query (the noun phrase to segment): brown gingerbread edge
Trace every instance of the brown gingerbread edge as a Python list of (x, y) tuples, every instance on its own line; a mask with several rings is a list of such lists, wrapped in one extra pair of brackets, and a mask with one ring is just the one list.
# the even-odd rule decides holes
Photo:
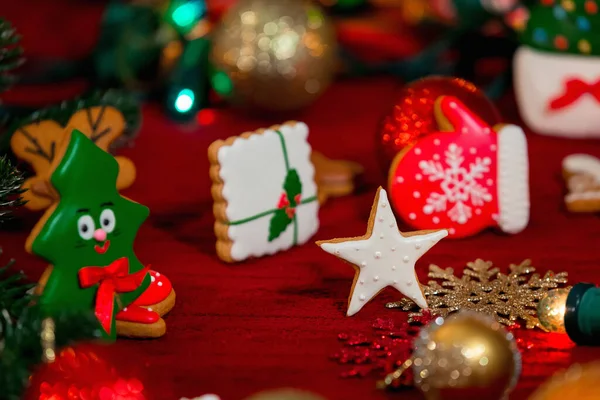
[(596, 199), (597, 200), (587, 200), (583, 199), (575, 200), (569, 199), (569, 194), (564, 198), (566, 208), (569, 212), (578, 213), (595, 213), (600, 212), (600, 201)]
[(278, 130), (283, 126), (289, 126), (293, 127), (299, 122), (291, 120), (278, 125), (274, 125), (267, 128), (261, 128), (254, 131), (248, 131), (236, 136), (232, 136), (224, 140), (219, 139), (210, 144), (207, 152), (210, 165), (209, 171), (209, 175), (212, 182), (211, 193), (213, 200), (213, 213), (215, 217), (214, 231), (217, 239), (216, 246), (216, 252), (218, 257), (223, 261), (230, 263), (238, 262), (232, 258), (231, 251), (233, 244), (228, 235), (229, 225), (227, 224), (228, 220), (226, 215), (227, 203), (222, 193), (224, 187), (224, 183), (220, 176), (220, 164), (218, 158), (218, 154), (221, 148), (226, 146), (230, 146), (238, 139), (247, 139), (254, 135), (261, 135), (268, 130)]
[[(367, 230), (365, 234), (361, 236), (344, 238), (336, 238), (328, 240), (323, 240), (315, 242), (320, 248), (322, 244), (329, 243), (340, 243), (350, 241), (356, 241), (365, 240), (371, 237), (374, 225), (380, 194), (382, 187), (380, 186), (377, 190), (372, 206), (368, 222), (367, 223)], [(349, 307), (358, 279), (360, 272), (360, 267), (345, 260), (337, 256), (337, 258), (352, 266), (355, 271), (355, 274), (348, 298), (347, 305)], [(399, 234), (404, 237), (410, 237), (418, 235), (423, 235), (444, 230), (446, 229), (439, 229), (435, 230), (426, 230), (414, 231), (405, 233), (398, 230)], [(415, 267), (415, 277), (424, 298), (426, 298), (425, 293), (423, 290), (423, 286), (420, 282)], [(385, 288), (385, 287), (378, 292), (370, 299), (367, 301), (369, 302), (380, 294)]]
[[(561, 166), (562, 174), (563, 178), (567, 184), (569, 179), (575, 176), (580, 176), (591, 175), (585, 171), (577, 170), (571, 170), (567, 168), (563, 165)], [(596, 157), (599, 161), (600, 161), (600, 158)], [(563, 161), (564, 163), (564, 158)]]
[(162, 317), (168, 314), (174, 307), (176, 303), (176, 293), (173, 288), (167, 297), (167, 298), (159, 303), (153, 305), (147, 306), (141, 306), (142, 308), (151, 309)]
[(435, 100), (433, 109), (434, 117), (438, 126), (439, 130), (442, 132), (450, 132), (455, 130), (455, 127), (451, 124), (449, 120), (443, 113), (441, 109), (441, 104), (443, 100), (446, 96), (440, 96)]
[(165, 335), (167, 330), (165, 321), (162, 317), (158, 321), (152, 324), (145, 324), (122, 321), (116, 321), (116, 327), (118, 337), (144, 339), (158, 338)]
[(570, 212), (575, 213), (593, 213), (600, 212), (600, 199), (593, 199), (579, 198), (573, 199), (577, 193), (570, 190), (570, 186), (569, 181), (577, 176), (584, 176), (589, 175), (584, 172), (578, 171), (576, 172), (563, 167), (562, 170), (563, 179), (565, 186), (565, 190), (564, 201), (566, 209)]

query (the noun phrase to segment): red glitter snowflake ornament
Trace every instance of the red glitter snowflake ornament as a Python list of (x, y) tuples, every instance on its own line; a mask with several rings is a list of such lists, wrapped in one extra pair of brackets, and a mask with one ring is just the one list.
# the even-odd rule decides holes
[(529, 196), (527, 143), (523, 130), (515, 125), (501, 125), (494, 127), (485, 122), (455, 96), (442, 96), (435, 102), (434, 111), (438, 131), (418, 139), (396, 156), (388, 174), (390, 200), (399, 216), (412, 227), (419, 230), (447, 228), (450, 237), (459, 238), (473, 235), (489, 227), (499, 227), (503, 232), (514, 234), (523, 230), (529, 222)]
[[(419, 328), (406, 323), (394, 324), (393, 320), (377, 318), (372, 326), (374, 331), (370, 334), (358, 333), (340, 333), (337, 338), (343, 343), (343, 347), (331, 357), (339, 363), (352, 366), (341, 373), (341, 377), (347, 378), (354, 377), (364, 377), (373, 375), (381, 377), (392, 372), (411, 356), (413, 339), (419, 333)], [(403, 377), (402, 386), (412, 385), (412, 376), (408, 374)]]
[(501, 123), (501, 118), (499, 112), (490, 100), (486, 97), (484, 93), (473, 84), (463, 79), (450, 77), (428, 77), (406, 85), (400, 92), (390, 112), (383, 120), (377, 136), (377, 143), (383, 165), (386, 171), (397, 154), (420, 138), (439, 130), (434, 115), (434, 103), (441, 96), (454, 96), (462, 102), (485, 122), (492, 126)]

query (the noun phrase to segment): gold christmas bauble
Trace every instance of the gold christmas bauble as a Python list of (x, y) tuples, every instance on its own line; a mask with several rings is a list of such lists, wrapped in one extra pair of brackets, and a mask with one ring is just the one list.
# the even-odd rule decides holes
[(289, 111), (301, 108), (311, 103), (322, 93), (332, 80), (335, 72), (336, 43), (334, 29), (320, 8), (312, 2), (304, 0), (241, 0), (230, 9), (214, 32), (212, 39), (211, 62), (215, 70), (212, 77), (212, 84), (216, 92), (228, 98), (235, 103), (266, 111)]
[(516, 385), (521, 369), (521, 359), (513, 335), (504, 330), (502, 326), (492, 318), (482, 314), (470, 312), (461, 312), (444, 319), (439, 317), (422, 330), (416, 341), (412, 365), (415, 377), (415, 383), (429, 400), (442, 400), (472, 398), (491, 400), (503, 399)]
[(295, 389), (290, 389), (282, 388), (284, 389), (267, 390), (269, 391), (260, 392), (249, 397), (244, 400), (325, 400), (324, 398), (313, 393)]
[(594, 400), (600, 399), (600, 385), (597, 384), (600, 380), (600, 362), (595, 362), (583, 365), (575, 364), (565, 371), (562, 371), (556, 374), (539, 387), (529, 398), (529, 400)]
[(537, 307), (537, 313), (538, 319), (543, 328), (551, 332), (561, 333), (565, 333), (564, 317), (566, 310), (566, 301), (568, 297), (570, 288), (552, 289), (543, 297), (540, 300)]

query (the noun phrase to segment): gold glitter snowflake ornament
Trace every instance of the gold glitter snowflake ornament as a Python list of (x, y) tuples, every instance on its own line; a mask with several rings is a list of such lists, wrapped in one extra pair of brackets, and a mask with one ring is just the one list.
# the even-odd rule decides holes
[[(469, 310), (483, 313), (493, 316), (499, 322), (508, 326), (514, 325), (519, 319), (525, 322), (527, 328), (532, 329), (536, 327), (545, 330), (538, 320), (536, 313), (536, 308), (539, 301), (547, 292), (567, 282), (567, 273), (563, 272), (556, 274), (549, 270), (543, 277), (535, 272), (530, 260), (525, 260), (520, 265), (510, 264), (510, 271), (508, 275), (501, 273), (492, 263), (478, 259), (466, 265), (461, 277), (456, 276), (452, 268), (443, 269), (435, 265), (430, 265), (428, 277), (434, 279), (422, 286), (430, 311), (434, 315), (445, 317), (456, 311), (463, 310)], [(409, 311), (409, 323), (417, 322), (424, 316), (421, 309), (408, 299), (405, 298), (397, 302), (389, 303), (385, 307), (392, 308), (400, 308), (405, 311)]]

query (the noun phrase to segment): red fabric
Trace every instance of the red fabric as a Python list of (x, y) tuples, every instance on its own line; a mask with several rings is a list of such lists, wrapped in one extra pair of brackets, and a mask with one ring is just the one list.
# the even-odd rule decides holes
[[(177, 305), (166, 318), (168, 329), (166, 337), (150, 341), (120, 340), (108, 349), (115, 357), (133, 361), (138, 357), (136, 374), (143, 380), (149, 399), (168, 400), (214, 392), (226, 400), (238, 400), (262, 389), (289, 386), (313, 390), (332, 400), (402, 398), (407, 400), (422, 398), (416, 389), (397, 396), (376, 391), (374, 378), (341, 379), (338, 375), (348, 369), (328, 359), (344, 345), (337, 339), (340, 332), (372, 335), (375, 318), (393, 318), (400, 326), (407, 316), (401, 311), (384, 309), (385, 302), (399, 298), (393, 290), (386, 290), (354, 317), (345, 317), (347, 298), (352, 283), (353, 269), (311, 244), (269, 257), (229, 266), (215, 258), (212, 205), (206, 150), (211, 141), (281, 122), (281, 118), (262, 119), (233, 110), (205, 110), (199, 119), (206, 125), (180, 126), (167, 120), (158, 105), (145, 105), (143, 129), (133, 148), (120, 151), (133, 159), (138, 169), (137, 183), (123, 194), (150, 207), (151, 215), (140, 231), (135, 245), (138, 258), (169, 277), (177, 293)], [(464, 264), (477, 258), (494, 261), (501, 269), (530, 257), (539, 271), (569, 271), (571, 284), (581, 281), (599, 282), (597, 242), (600, 232), (597, 216), (567, 214), (563, 205), (564, 185), (561, 178), (561, 159), (568, 154), (583, 151), (600, 157), (600, 141), (570, 141), (530, 134), (532, 213), (530, 226), (520, 235), (507, 236), (488, 231), (469, 239), (440, 242), (418, 264), (418, 274), (425, 283), (428, 263), (460, 269)], [(327, 202), (320, 213), (321, 227), (314, 240), (364, 234), (376, 187), (386, 182), (376, 157), (374, 134), (383, 113), (390, 107), (397, 82), (383, 78), (339, 82), (307, 110), (290, 116), (306, 122), (311, 128), (310, 143), (329, 157), (354, 160), (365, 166), (364, 184), (355, 195)], [(12, 20), (26, 38), (28, 54), (63, 55), (61, 49), (73, 46), (78, 54), (93, 45), (98, 19), (99, 2), (26, 0), (3, 1), (3, 15)], [(600, 357), (600, 348), (572, 347), (564, 337), (516, 330), (525, 361), (523, 376), (511, 399), (524, 399), (540, 382), (562, 367)], [(47, 265), (24, 251), (24, 242), (40, 214), (26, 214), (18, 230), (0, 233), (0, 242), (7, 257), (16, 257), (18, 265), (35, 281)], [(57, 95), (53, 92), (30, 91), (27, 100), (36, 103)], [(90, 16), (65, 17), (74, 13), (75, 5), (90, 4)], [(516, 117), (514, 102), (510, 97), (501, 108), (506, 116)], [(53, 26), (38, 40), (41, 26)]]
[[(339, 374), (346, 369), (328, 358), (342, 347), (337, 337), (342, 332), (372, 333), (371, 325), (377, 317), (405, 320), (404, 312), (384, 309), (385, 302), (399, 298), (392, 290), (387, 290), (351, 319), (344, 314), (354, 269), (310, 244), (273, 256), (236, 265), (225, 265), (216, 258), (206, 147), (214, 140), (282, 121), (259, 119), (231, 110), (215, 110), (213, 124), (201, 126), (179, 126), (167, 120), (156, 105), (144, 106), (144, 126), (134, 148), (121, 151), (136, 162), (139, 174), (135, 185), (123, 194), (150, 207), (152, 214), (139, 233), (135, 246), (139, 258), (170, 278), (177, 293), (177, 305), (166, 318), (168, 333), (163, 339), (148, 341), (119, 340), (111, 349), (116, 356), (124, 351), (138, 355), (145, 372), (145, 385), (152, 399), (165, 400), (211, 392), (221, 395), (224, 400), (238, 400), (258, 390), (289, 385), (314, 390), (333, 400), (388, 398), (374, 389), (374, 378), (339, 379)], [(530, 134), (532, 215), (529, 227), (517, 236), (506, 236), (489, 231), (469, 239), (439, 242), (418, 264), (418, 274), (423, 282), (429, 262), (458, 269), (478, 257), (495, 262), (501, 269), (530, 257), (539, 270), (569, 271), (570, 282), (600, 282), (596, 247), (600, 229), (597, 216), (568, 214), (563, 207), (564, 186), (561, 177), (561, 158), (573, 152), (586, 152), (600, 156), (600, 141), (570, 141)], [(392, 102), (395, 82), (384, 78), (339, 83), (306, 111), (294, 116), (311, 126), (310, 143), (330, 157), (355, 160), (366, 166), (365, 185), (356, 195), (327, 202), (320, 213), (321, 227), (315, 239), (363, 235), (376, 187), (386, 182), (375, 157), (374, 134), (379, 119)], [(524, 338), (525, 360), (524, 375), (512, 399), (522, 399), (548, 375), (574, 362), (600, 358), (600, 349), (565, 346), (564, 338), (543, 334), (533, 335), (519, 330), (516, 335)], [(24, 241), (36, 218), (30, 214), (19, 231), (0, 234), (0, 241), (6, 254), (17, 259), (19, 265), (33, 280), (40, 276), (46, 264), (24, 252)], [(515, 115), (512, 101), (506, 101), (505, 115)], [(403, 398), (418, 399), (418, 392), (409, 392)]]

